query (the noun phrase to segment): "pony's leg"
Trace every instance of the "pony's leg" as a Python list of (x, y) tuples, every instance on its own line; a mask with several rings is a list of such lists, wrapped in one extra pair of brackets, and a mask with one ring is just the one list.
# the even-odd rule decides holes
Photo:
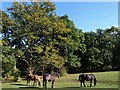
[(28, 80), (27, 83), (27, 85), (31, 86), (30, 85), (30, 80)]
[(47, 81), (45, 81), (45, 89), (47, 89)]
[(83, 84), (85, 88), (86, 87), (85, 82), (85, 80), (83, 80)]
[(92, 80), (90, 80), (90, 87), (92, 87)]
[(34, 83), (33, 81), (33, 86), (35, 86), (35, 80), (33, 78)]
[(47, 89), (47, 81), (43, 81), (43, 88)]
[(28, 79), (27, 81), (27, 86), (28, 84)]
[(29, 82), (29, 87), (30, 85), (30, 80)]
[(37, 83), (35, 79), (33, 85), (33, 86), (37, 85)]
[(54, 82), (56, 80), (53, 80), (52, 83), (51, 88), (53, 88)]
[(37, 87), (37, 81), (36, 79), (35, 84)]
[(45, 88), (45, 83), (43, 79), (43, 88)]
[(39, 78), (37, 81), (39, 86), (41, 86), (41, 80)]
[(28, 84), (30, 87), (30, 81), (29, 79)]
[(38, 80), (38, 85), (41, 86), (40, 80), (39, 82)]
[(27, 85), (29, 85), (30, 80), (27, 78)]
[(94, 86), (96, 86), (96, 78), (94, 78)]
[(27, 82), (27, 86), (29, 84), (28, 80)]
[(81, 83), (81, 88), (82, 86), (82, 81)]
[(82, 88), (82, 81), (80, 81), (80, 85)]

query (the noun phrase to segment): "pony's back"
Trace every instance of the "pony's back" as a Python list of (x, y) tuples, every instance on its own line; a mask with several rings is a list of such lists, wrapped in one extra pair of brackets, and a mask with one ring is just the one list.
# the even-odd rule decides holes
[(97, 81), (95, 75), (93, 74), (88, 74), (89, 77), (94, 80), (94, 86), (95, 86)]

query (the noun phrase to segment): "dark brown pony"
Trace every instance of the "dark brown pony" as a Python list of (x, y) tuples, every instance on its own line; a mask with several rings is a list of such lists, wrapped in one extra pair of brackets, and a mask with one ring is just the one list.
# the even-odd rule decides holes
[(85, 82), (86, 81), (90, 81), (90, 87), (92, 87), (92, 82), (94, 79), (94, 87), (96, 84), (96, 80), (97, 82), (95, 75), (91, 74), (83, 74), (79, 75), (80, 86), (82, 87), (82, 82), (85, 88), (86, 87)]
[(36, 74), (32, 75), (34, 74), (27, 74), (27, 79), (26, 77), (27, 81), (27, 85), (30, 85), (30, 81), (33, 80), (34, 81), (33, 85), (37, 85), (37, 81), (40, 87), (41, 85), (40, 81), (41, 82), (40, 78), (41, 77)]
[(50, 81), (52, 82), (51, 88), (53, 88), (54, 83), (57, 76), (59, 79), (59, 75), (60, 76), (58, 72), (53, 73), (55, 74), (47, 74), (47, 73), (43, 75), (43, 88), (47, 89), (47, 82)]

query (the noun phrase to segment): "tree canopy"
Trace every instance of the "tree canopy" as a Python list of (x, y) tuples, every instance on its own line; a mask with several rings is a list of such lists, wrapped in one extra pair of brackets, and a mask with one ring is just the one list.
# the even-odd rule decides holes
[(73, 21), (69, 19), (68, 15), (58, 16), (56, 13), (56, 5), (51, 2), (35, 2), (27, 3), (23, 2), (23, 3), (14, 2), (12, 6), (10, 8), (9, 7), (7, 12), (3, 11), (0, 11), (2, 14), (1, 21), (2, 19), (2, 33), (1, 31), (2, 38), (2, 42), (1, 46), (3, 47), (2, 52), (2, 59), (3, 67), (2, 65), (3, 71), (3, 76), (6, 76), (10, 72), (15, 69), (19, 69), (21, 73), (28, 71), (32, 71), (34, 73), (39, 72), (39, 71), (43, 73), (48, 72), (50, 73), (53, 70), (60, 70), (62, 74), (63, 69), (67, 68), (67, 71), (73, 73), (76, 69), (77, 71), (75, 72), (86, 71), (106, 70), (119, 69), (120, 67), (120, 62), (119, 64), (120, 54), (120, 50), (119, 52), (120, 44), (120, 30), (117, 28), (112, 26), (111, 28), (103, 30), (104, 29), (97, 29), (96, 32), (84, 32), (80, 29), (76, 28)]

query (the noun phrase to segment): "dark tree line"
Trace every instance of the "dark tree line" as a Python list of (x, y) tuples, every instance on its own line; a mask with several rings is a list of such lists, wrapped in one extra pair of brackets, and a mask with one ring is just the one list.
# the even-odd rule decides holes
[(48, 72), (50, 73), (53, 70), (60, 70), (61, 74), (65, 73), (66, 70), (69, 73), (81, 72), (86, 71), (92, 71), (113, 70), (119, 70), (120, 68), (120, 30), (116, 27), (112, 27), (108, 29), (102, 30), (104, 29), (97, 29), (96, 32), (84, 32), (81, 30), (75, 27), (74, 22), (69, 19), (67, 15), (62, 16), (58, 16), (55, 12), (56, 8), (54, 4), (50, 2), (42, 2), (38, 3), (34, 2), (29, 3), (21, 3), (15, 2), (8, 10), (7, 12), (1, 11), (2, 15), (1, 19), (2, 21), (2, 29), (1, 33), (2, 37), (1, 43), (2, 49), (2, 73), (4, 77), (15, 76), (13, 75), (19, 76), (21, 72), (22, 76), (27, 71), (31, 71), (35, 73), (40, 71), (41, 73)]

